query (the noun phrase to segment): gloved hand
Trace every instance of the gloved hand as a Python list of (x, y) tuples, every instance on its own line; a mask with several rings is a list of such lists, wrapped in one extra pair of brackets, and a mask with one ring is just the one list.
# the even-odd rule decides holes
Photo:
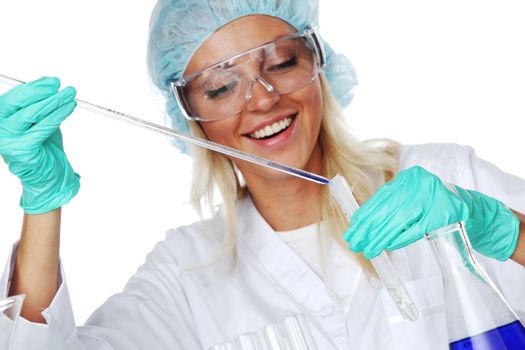
[(71, 114), (77, 104), (74, 100), (76, 92), (74, 88), (68, 87), (59, 92), (60, 81), (56, 78), (44, 77), (35, 81), (15, 87), (4, 94), (0, 96), (0, 154), (9, 167), (10, 171), (19, 178), (23, 186), (23, 191), (20, 202), (21, 207), (29, 214), (35, 214), (47, 212), (62, 206), (77, 194), (80, 185), (79, 180), (79, 175), (74, 172), (69, 163), (63, 150), (62, 137), (59, 127), (62, 121)]
[(401, 248), (421, 239), (424, 235), (444, 226), (460, 221), (464, 222), (473, 248), (485, 255), (502, 261), (507, 260), (513, 253), (517, 244), (519, 229), (519, 220), (504, 204), (492, 198), (475, 191), (463, 189), (452, 185), (452, 191), (445, 186), (438, 177), (417, 166), (400, 172), (394, 179), (384, 185), (354, 213), (349, 227), (344, 236), (353, 252), (362, 252), (365, 257), (370, 259), (378, 255), (384, 250), (393, 250)]

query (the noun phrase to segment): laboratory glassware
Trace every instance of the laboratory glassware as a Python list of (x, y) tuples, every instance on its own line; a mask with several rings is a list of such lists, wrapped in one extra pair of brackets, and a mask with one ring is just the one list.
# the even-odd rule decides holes
[(258, 333), (252, 332), (248, 333), (242, 334), (236, 337), (235, 337), (234, 341), (235, 349), (238, 350), (264, 350), (261, 343), (260, 339), (257, 334)]
[(25, 295), (15, 295), (2, 300), (0, 300), (0, 349), (12, 350), (12, 348), (17, 325), (20, 316), (22, 305)]
[[(390, 260), (384, 251), (381, 254), (370, 260), (378, 275), (383, 282), (386, 290), (397, 307), (404, 319), (411, 321), (417, 320), (419, 316), (419, 311), (397, 274)], [(330, 180), (329, 187), (332, 195), (343, 212), (349, 223), (353, 214), (359, 207), (359, 206), (346, 180), (342, 176), (338, 175)]]
[[(285, 338), (289, 344), (289, 348), (283, 348), (288, 350), (317, 350), (313, 337), (306, 321), (303, 314), (299, 314), (286, 318), (280, 322), (280, 326), (284, 329)], [(269, 348), (268, 350), (281, 350), (279, 349)]]
[(237, 336), (231, 341), (219, 344), (212, 347), (208, 350), (317, 350), (314, 340), (303, 314), (298, 314), (286, 318), (276, 323), (268, 325), (254, 332), (248, 332)]
[(263, 350), (316, 350), (318, 349), (303, 314), (298, 314), (286, 318), (277, 323), (265, 326), (257, 333), (261, 335)]
[[(115, 119), (122, 121), (195, 145), (223, 154), (256, 164), (323, 185), (329, 185), (330, 191), (345, 214), (348, 220), (355, 209), (357, 204), (349, 187), (341, 176), (337, 176), (330, 180), (317, 174), (291, 167), (223, 145), (204, 139), (200, 138), (166, 127), (120, 112), (75, 98), (79, 107)], [(419, 311), (407, 292), (398, 275), (385, 252), (370, 260), (404, 319), (414, 321), (419, 317)], [(23, 84), (23, 81), (0, 74), (0, 80), (11, 85)]]
[(210, 350), (237, 350), (234, 343), (232, 342), (228, 342), (224, 343), (218, 344), (208, 349)]
[(443, 274), (444, 290), (449, 346), (450, 350), (512, 350), (525, 349), (525, 326), (493, 282), (474, 257), (464, 223), (460, 222), (439, 229), (426, 235), (432, 245)]
[(289, 350), (289, 343), (287, 339), (285, 339), (285, 335), (284, 330), (281, 325), (277, 323), (278, 324), (271, 324), (264, 327), (260, 332), (262, 336), (262, 342), (265, 350)]

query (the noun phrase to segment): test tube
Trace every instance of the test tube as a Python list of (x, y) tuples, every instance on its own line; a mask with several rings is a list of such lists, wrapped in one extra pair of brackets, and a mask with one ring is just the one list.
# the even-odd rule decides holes
[[(371, 260), (372, 264), (383, 283), (390, 296), (400, 312), (403, 318), (410, 321), (414, 321), (418, 319), (419, 315), (419, 310), (411, 298), (396, 272), (384, 250), (381, 254)], [(353, 214), (359, 207), (346, 180), (341, 175), (337, 175), (330, 180), (329, 187), (332, 195), (338, 204), (349, 223)]]
[(232, 342), (225, 342), (227, 343), (218, 344), (208, 349), (209, 350), (237, 350), (235, 346)]
[(236, 349), (243, 350), (263, 350), (262, 345), (258, 336), (257, 333), (253, 332), (248, 332), (250, 333), (245, 333), (237, 336), (234, 338), (234, 342)]
[(289, 317), (281, 321), (281, 324), (285, 332), (287, 338), (289, 342), (291, 350), (317, 350), (313, 337), (304, 317), (302, 314), (297, 314)]
[(265, 350), (289, 350), (290, 347), (281, 327), (279, 324), (271, 324), (264, 327), (261, 332)]

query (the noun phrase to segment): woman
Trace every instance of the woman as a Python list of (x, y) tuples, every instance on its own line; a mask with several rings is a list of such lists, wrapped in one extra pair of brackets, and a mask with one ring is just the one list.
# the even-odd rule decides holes
[[(239, 1), (235, 4), (199, 0), (193, 1), (160, 1), (153, 12), (148, 61), (153, 82), (166, 94), (168, 112), (177, 128), (189, 127), (193, 134), (327, 177), (342, 173), (354, 187), (354, 193), (363, 207), (356, 213), (345, 236), (351, 250), (369, 258), (386, 249), (408, 248), (393, 253), (394, 263), (409, 287), (422, 294), (416, 301), (423, 314), (415, 324), (402, 323), (364, 258), (348, 251), (340, 238), (348, 226), (324, 187), (200, 149), (189, 150), (195, 159), (194, 202), (198, 208), (218, 187), (224, 206), (213, 218), (170, 231), (166, 240), (159, 243), (121, 293), (112, 297), (81, 327), (75, 326), (63, 273), (59, 269), (60, 207), (77, 194), (79, 180), (63, 152), (59, 125), (75, 108), (73, 88), (58, 91), (58, 80), (45, 78), (10, 91), (0, 98), (1, 134), (0, 153), (24, 185), (21, 204), (26, 213), (23, 231), (13, 263), (3, 277), (5, 293), (27, 295), (17, 339), (18, 348), (67, 349), (206, 349), (296, 314), (304, 314), (318, 349), (443, 348), (448, 343), (441, 299), (432, 297), (441, 288), (439, 271), (428, 247), (420, 239), (424, 233), (456, 221), (466, 221), (474, 247), (486, 256), (503, 260), (512, 258), (524, 265), (523, 224), (525, 181), (502, 172), (476, 157), (472, 149), (455, 145), (401, 146), (391, 141), (362, 143), (347, 134), (339, 107), (348, 103), (355, 80), (351, 64), (324, 44), (324, 56), (319, 37), (309, 29), (317, 24), (317, 1)], [(512, 262), (501, 263), (480, 256), (505, 291), (525, 291), (523, 268)], [(508, 297), (519, 312), (525, 311), (522, 299)], [(456, 193), (450, 192), (440, 179), (457, 185)], [(502, 199), (515, 213), (494, 199), (471, 189)], [(504, 281), (509, 275), (515, 278), (512, 284)]]

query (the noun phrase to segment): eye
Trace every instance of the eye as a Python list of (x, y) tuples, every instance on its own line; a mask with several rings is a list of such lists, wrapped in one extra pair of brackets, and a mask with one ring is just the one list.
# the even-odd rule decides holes
[(213, 100), (217, 100), (222, 99), (227, 97), (233, 93), (238, 84), (238, 82), (236, 81), (232, 81), (227, 83), (216, 88), (210, 90), (206, 89), (204, 92), (205, 98), (208, 99)]
[(294, 56), (289, 59), (286, 60), (286, 61), (270, 65), (270, 66), (265, 69), (266, 72), (273, 73), (282, 73), (287, 72), (294, 68), (297, 65), (298, 61), (296, 56)]

